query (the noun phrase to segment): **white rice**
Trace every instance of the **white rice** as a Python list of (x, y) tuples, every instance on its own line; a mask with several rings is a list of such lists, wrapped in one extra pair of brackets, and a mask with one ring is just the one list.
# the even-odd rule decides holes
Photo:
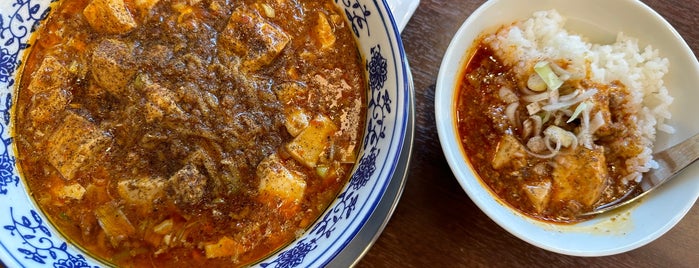
[(565, 69), (571, 73), (573, 79), (587, 78), (599, 83), (608, 83), (617, 80), (623, 83), (630, 91), (629, 104), (624, 108), (637, 114), (637, 132), (642, 137), (642, 141), (646, 148), (640, 155), (627, 161), (632, 173), (631, 179), (640, 180), (640, 174), (658, 166), (652, 159), (652, 147), (656, 134), (656, 129), (670, 133), (674, 132), (674, 128), (665, 123), (671, 116), (668, 108), (673, 100), (663, 83), (662, 77), (668, 72), (669, 62), (666, 58), (660, 57), (659, 52), (650, 46), (640, 49), (637, 39), (619, 33), (614, 44), (593, 44), (585, 41), (585, 37), (570, 33), (564, 29), (565, 18), (554, 10), (537, 12), (530, 18), (499, 29), (495, 34), (485, 37), (485, 42), (490, 44), (495, 54), (507, 64), (514, 67), (515, 73), (527, 75), (537, 62), (545, 60), (567, 59), (571, 64)]

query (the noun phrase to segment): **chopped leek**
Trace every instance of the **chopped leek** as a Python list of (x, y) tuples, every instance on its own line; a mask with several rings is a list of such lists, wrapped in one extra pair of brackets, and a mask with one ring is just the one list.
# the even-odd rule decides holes
[(543, 111), (538, 114), (541, 118), (542, 119), (542, 123), (546, 123), (550, 120), (551, 116), (551, 112), (547, 111)]
[(324, 166), (316, 166), (316, 173), (319, 177), (324, 178), (327, 176), (330, 170), (329, 166), (322, 165)]
[(533, 91), (537, 92), (541, 92), (546, 90), (547, 89), (547, 85), (544, 81), (539, 74), (533, 75), (535, 74), (532, 74), (527, 81), (527, 87)]
[(263, 4), (261, 5), (264, 12), (265, 16), (272, 18), (274, 18), (276, 14), (275, 15), (275, 10), (270, 6), (266, 4)]
[(572, 145), (575, 141), (575, 135), (566, 130), (554, 125), (551, 125), (544, 131), (544, 135), (548, 137), (553, 141), (563, 146), (564, 147), (568, 147)]
[(536, 72), (542, 79), (546, 84), (548, 86), (549, 90), (554, 91), (558, 89), (563, 83), (563, 82), (554, 72), (551, 68), (549, 63), (545, 61), (537, 63), (534, 67)]
[(542, 110), (541, 107), (538, 102), (533, 102), (529, 104), (526, 107), (529, 114), (530, 115), (534, 115), (538, 113), (538, 112)]
[(566, 122), (566, 123), (570, 123), (574, 120), (586, 109), (587, 109), (587, 106), (591, 106), (590, 105), (588, 101), (583, 101), (585, 102), (582, 102), (577, 106), (575, 110), (571, 116)]

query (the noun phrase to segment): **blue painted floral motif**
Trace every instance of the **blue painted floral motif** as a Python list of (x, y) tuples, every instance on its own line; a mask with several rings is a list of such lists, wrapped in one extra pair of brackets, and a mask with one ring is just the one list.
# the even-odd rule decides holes
[(370, 75), (369, 80), (369, 87), (371, 91), (371, 98), (368, 105), (370, 115), (367, 125), (367, 133), (364, 139), (364, 152), (359, 161), (359, 165), (350, 179), (349, 187), (337, 197), (337, 202), (331, 211), (327, 214), (311, 229), (308, 242), (304, 240), (297, 243), (295, 247), (281, 253), (278, 258), (268, 263), (262, 263), (261, 267), (295, 267), (301, 264), (306, 256), (317, 247), (317, 243), (322, 239), (328, 239), (336, 229), (336, 225), (340, 220), (350, 218), (355, 211), (359, 196), (357, 191), (366, 186), (376, 169), (376, 163), (379, 152), (378, 142), (386, 137), (385, 132), (387, 128), (384, 124), (387, 115), (391, 113), (391, 100), (387, 90), (383, 88), (388, 73), (386, 59), (381, 53), (380, 44), (370, 49), (372, 56), (365, 66)]
[(274, 267), (282, 268), (286, 268), (295, 267), (301, 264), (304, 257), (311, 251), (318, 247), (315, 243), (307, 243), (303, 240), (299, 242), (298, 241), (298, 245), (290, 250), (280, 254), (276, 261), (273, 263), (261, 264), (262, 267), (267, 267), (270, 265), (274, 264)]
[(24, 255), (25, 259), (34, 261), (39, 264), (47, 264), (47, 261), (54, 261), (54, 267), (90, 267), (83, 256), (79, 254), (75, 256), (67, 252), (68, 248), (65, 241), (57, 247), (51, 238), (52, 234), (44, 223), (40, 215), (34, 210), (30, 210), (31, 217), (21, 216), (18, 221), (12, 208), (10, 208), (10, 215), (12, 219), (12, 224), (4, 226), (4, 229), (10, 231), (11, 235), (17, 237), (22, 240), (23, 247), (17, 249), (18, 252)]
[(16, 58), (17, 54), (11, 54), (8, 49), (4, 48), (0, 48), (0, 83), (6, 83), (10, 82), (12, 73), (16, 67)]
[(372, 147), (368, 153), (368, 154), (361, 158), (359, 165), (357, 169), (353, 175), (350, 181), (350, 187), (354, 190), (358, 190), (365, 186), (368, 182), (371, 175), (375, 172), (376, 168), (376, 160), (378, 152), (378, 148)]
[(380, 44), (371, 48), (370, 51), (372, 55), (369, 62), (367, 64), (367, 68), (369, 72), (369, 83), (372, 95), (368, 105), (369, 111), (372, 119), (367, 123), (368, 133), (365, 139), (365, 147), (376, 144), (379, 139), (385, 138), (385, 131), (384, 120), (387, 114), (391, 113), (391, 106), (392, 102), (388, 90), (383, 89), (384, 83), (387, 79), (387, 68), (386, 59), (381, 54), (381, 49)]
[(6, 195), (8, 192), (7, 186), (12, 186), (16, 187), (19, 182), (19, 177), (15, 175), (14, 171), (15, 163), (15, 158), (10, 156), (9, 151), (12, 142), (12, 138), (5, 138), (4, 135), (7, 134), (5, 127), (9, 124), (9, 119), (12, 99), (11, 94), (7, 93), (5, 100), (4, 107), (0, 109), (0, 115), (4, 123), (5, 124), (0, 125), (0, 195)]
[[(367, 36), (370, 36), (370, 34), (367, 22), (367, 17), (371, 15), (371, 12), (367, 9), (366, 5), (359, 4), (359, 0), (350, 1), (352, 0), (342, 0), (342, 4), (346, 7), (345, 9), (345, 13), (349, 20), (352, 24), (352, 30), (357, 37), (361, 36), (359, 30), (366, 28)], [(340, 0), (335, 0), (336, 4)]]
[(54, 264), (54, 268), (76, 268), (91, 267), (86, 261), (84, 257), (81, 255), (76, 256), (68, 255), (68, 259), (63, 259), (59, 260), (55, 263)]
[(12, 76), (15, 69), (20, 65), (19, 56), (21, 52), (30, 46), (26, 41), (29, 34), (35, 30), (40, 22), (48, 16), (50, 9), (47, 5), (41, 6), (38, 1), (26, 0), (16, 0), (11, 5), (15, 12), (6, 14), (6, 16), (0, 16), (0, 43), (4, 45), (0, 51), (0, 83), (6, 84), (9, 89), (15, 82)]
[(378, 90), (384, 87), (384, 84), (387, 79), (387, 59), (381, 55), (381, 48), (379, 44), (375, 47), (371, 48), (371, 61), (367, 64), (367, 68), (369, 72), (369, 85), (372, 90)]

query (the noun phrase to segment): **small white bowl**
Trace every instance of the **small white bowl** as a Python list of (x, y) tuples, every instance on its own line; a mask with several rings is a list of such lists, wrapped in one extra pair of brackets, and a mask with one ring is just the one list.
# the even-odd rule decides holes
[(642, 246), (658, 238), (678, 223), (694, 204), (699, 196), (699, 165), (691, 166), (671, 182), (639, 202), (620, 211), (577, 224), (565, 225), (541, 222), (523, 215), (497, 200), (480, 180), (465, 156), (456, 133), (454, 111), (456, 87), (460, 70), (469, 58), (467, 54), (477, 37), (484, 31), (492, 31), (501, 25), (530, 17), (534, 11), (555, 9), (567, 19), (566, 30), (588, 37), (592, 43), (613, 43), (618, 32), (638, 38), (640, 47), (650, 45), (660, 51), (660, 56), (670, 59), (670, 69), (663, 81), (675, 100), (671, 107), (673, 118), (668, 122), (678, 130), (674, 135), (658, 134), (654, 150), (660, 150), (691, 136), (699, 131), (699, 122), (694, 115), (699, 114), (699, 107), (694, 103), (699, 97), (699, 63), (688, 46), (672, 26), (653, 10), (639, 1), (574, 0), (566, 1), (545, 0), (529, 1), (507, 0), (495, 0), (487, 2), (470, 15), (455, 35), (443, 58), (436, 85), (435, 112), (439, 138), (446, 158), (456, 178), (474, 203), (500, 226), (526, 242), (550, 251), (577, 256), (602, 256), (626, 252)]
[[(355, 34), (366, 68), (368, 105), (364, 143), (349, 181), (335, 200), (320, 218), (301, 237), (255, 265), (264, 267), (307, 267), (324, 266), (340, 253), (360, 231), (379, 204), (396, 172), (403, 174), (404, 163), (399, 163), (406, 139), (410, 114), (411, 79), (398, 29), (385, 1), (354, 0), (350, 1), (335, 1), (335, 5), (346, 13), (345, 18)], [(11, 102), (16, 85), (15, 74), (23, 54), (27, 47), (33, 26), (43, 19), (52, 0), (36, 0), (32, 1), (0, 1), (0, 80), (0, 263), (12, 267), (92, 267), (104, 264), (72, 244), (55, 229), (32, 200), (15, 166), (15, 152), (13, 148)]]

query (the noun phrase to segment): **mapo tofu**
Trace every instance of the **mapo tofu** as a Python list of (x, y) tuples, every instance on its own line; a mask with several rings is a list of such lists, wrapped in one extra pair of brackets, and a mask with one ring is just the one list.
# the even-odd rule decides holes
[(49, 16), (38, 31), (36, 41), (25, 63), (15, 110), (18, 162), (34, 198), (62, 233), (96, 257), (118, 266), (146, 266), (183, 267), (207, 265), (242, 266), (260, 259), (294, 239), (322, 213), (346, 182), (361, 143), (366, 107), (364, 68), (349, 25), (331, 1), (125, 0), (66, 0), (57, 2)]

